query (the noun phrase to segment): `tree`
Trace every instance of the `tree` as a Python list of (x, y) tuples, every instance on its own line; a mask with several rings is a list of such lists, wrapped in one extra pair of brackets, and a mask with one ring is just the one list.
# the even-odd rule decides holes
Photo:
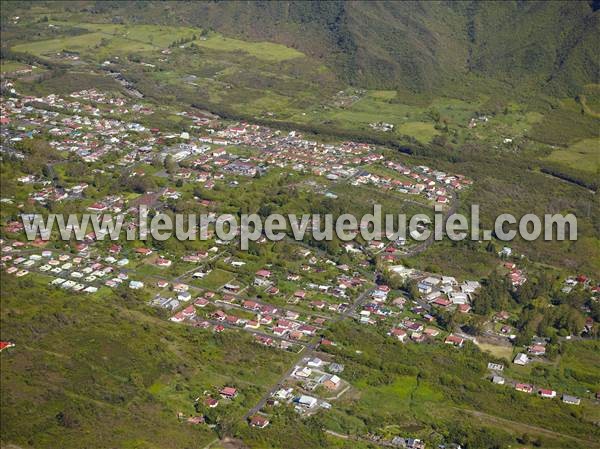
[(175, 173), (178, 167), (177, 162), (173, 159), (172, 155), (167, 155), (164, 160), (164, 167), (166, 171), (169, 175), (171, 175)]

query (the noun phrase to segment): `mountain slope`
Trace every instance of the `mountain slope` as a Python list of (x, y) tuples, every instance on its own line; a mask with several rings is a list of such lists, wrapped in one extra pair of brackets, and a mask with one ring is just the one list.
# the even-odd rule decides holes
[(416, 91), (443, 90), (469, 73), (508, 83), (526, 89), (544, 90), (557, 95), (577, 94), (585, 84), (598, 83), (600, 64), (595, 44), (600, 36), (599, 13), (589, 1), (549, 2), (524, 1), (489, 2), (267, 2), (160, 2), (128, 5), (120, 2), (101, 2), (82, 4), (81, 8), (99, 14), (108, 14), (128, 21), (194, 25), (215, 29), (223, 33), (249, 39), (274, 41), (297, 48), (324, 61), (335, 70), (340, 79), (367, 87), (404, 88)]

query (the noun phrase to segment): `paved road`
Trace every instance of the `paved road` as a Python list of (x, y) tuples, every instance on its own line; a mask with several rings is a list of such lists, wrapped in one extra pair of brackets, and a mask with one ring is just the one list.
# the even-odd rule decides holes
[(317, 341), (314, 341), (306, 346), (305, 350), (301, 351), (299, 357), (295, 360), (293, 364), (279, 379), (276, 384), (271, 387), (261, 398), (257, 404), (244, 415), (243, 419), (247, 420), (252, 416), (259, 412), (266, 404), (267, 400), (277, 391), (283, 386), (288, 377), (290, 377), (298, 365), (306, 358), (311, 358), (314, 354), (317, 345)]

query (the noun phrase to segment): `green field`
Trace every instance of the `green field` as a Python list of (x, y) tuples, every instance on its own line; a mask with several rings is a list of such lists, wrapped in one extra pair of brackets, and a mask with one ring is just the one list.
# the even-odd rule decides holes
[(478, 343), (477, 345), (481, 350), (489, 353), (495, 357), (499, 358), (503, 358), (508, 361), (512, 361), (513, 350), (512, 346), (497, 345), (493, 344), (485, 343)]
[(434, 127), (433, 123), (421, 122), (408, 122), (401, 125), (398, 130), (401, 134), (411, 136), (418, 140), (419, 142), (426, 143), (430, 142), (433, 137), (438, 134)]
[(0, 72), (3, 73), (8, 73), (13, 72), (30, 68), (30, 66), (25, 64), (14, 61), (9, 61), (2, 59), (1, 61), (0, 68)]
[(229, 38), (216, 34), (212, 34), (205, 40), (201, 40), (196, 44), (203, 47), (226, 52), (241, 52), (246, 53), (258, 58), (273, 62), (285, 61), (285, 60), (304, 57), (304, 54), (294, 49), (285, 46), (267, 42), (250, 42)]
[(568, 146), (566, 149), (558, 149), (553, 151), (547, 158), (547, 160), (561, 163), (573, 168), (592, 173), (600, 173), (600, 138), (585, 139)]
[[(85, 52), (86, 56), (93, 55), (99, 58), (106, 58), (116, 54), (126, 54), (151, 51), (168, 47), (180, 39), (193, 40), (194, 44), (204, 48), (233, 53), (238, 52), (244, 53), (269, 62), (278, 62), (305, 56), (301, 52), (285, 46), (268, 42), (249, 42), (228, 38), (216, 33), (211, 33), (207, 36), (199, 37), (201, 30), (192, 28), (180, 27), (170, 27), (151, 25), (125, 25), (84, 23), (77, 26), (91, 31), (86, 34), (32, 42), (13, 46), (12, 51), (30, 53), (37, 56), (49, 56), (64, 50)], [(67, 27), (74, 24), (67, 22), (58, 22), (59, 26)]]

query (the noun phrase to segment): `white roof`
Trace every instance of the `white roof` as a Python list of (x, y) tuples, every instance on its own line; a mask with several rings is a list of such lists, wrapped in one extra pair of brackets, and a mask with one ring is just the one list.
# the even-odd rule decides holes
[(430, 276), (422, 280), (423, 283), (426, 283), (432, 285), (437, 285), (440, 281), (440, 279), (435, 277)]
[(317, 399), (313, 397), (305, 395), (303, 395), (299, 397), (298, 401), (299, 403), (304, 404), (311, 406), (316, 405), (317, 401)]

